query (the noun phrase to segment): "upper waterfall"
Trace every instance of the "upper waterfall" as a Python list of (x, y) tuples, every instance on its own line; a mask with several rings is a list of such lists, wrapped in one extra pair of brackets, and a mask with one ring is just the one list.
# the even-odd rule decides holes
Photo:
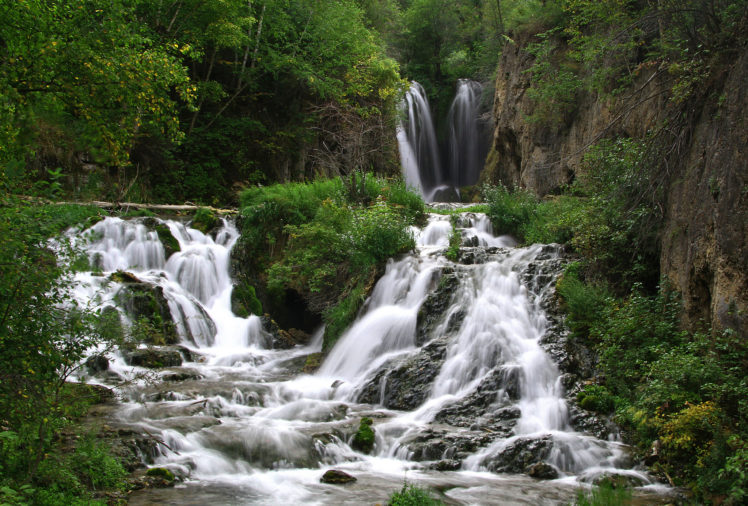
[(480, 83), (466, 79), (460, 79), (447, 118), (447, 141), (441, 144), (438, 139), (426, 92), (419, 83), (413, 81), (401, 104), (402, 120), (397, 131), (397, 136), (404, 178), (409, 186), (419, 191), (424, 198), (430, 202), (449, 194), (450, 187), (456, 191), (461, 187), (476, 184), (488, 150), (488, 132), (483, 118), (481, 101), (482, 87)]

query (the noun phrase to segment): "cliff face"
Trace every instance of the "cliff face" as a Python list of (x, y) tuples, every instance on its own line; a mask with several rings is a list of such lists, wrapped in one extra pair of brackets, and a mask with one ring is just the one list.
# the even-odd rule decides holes
[[(748, 80), (748, 52), (744, 49), (741, 56), (731, 64), (709, 96), (691, 112), (691, 139), (678, 154), (670, 157), (664, 228), (662, 237), (661, 272), (683, 294), (687, 324), (696, 326), (701, 321), (719, 328), (729, 326), (744, 334), (748, 333), (748, 170), (746, 111), (748, 107), (745, 85)], [(590, 95), (579, 96), (574, 112), (564, 119), (561, 125), (549, 126), (529, 121), (535, 106), (527, 96), (531, 76), (526, 71), (534, 62), (521, 43), (505, 46), (497, 74), (494, 108), (495, 131), (481, 181), (531, 189), (541, 196), (555, 191), (571, 181), (586, 149), (600, 138), (622, 136), (640, 139), (666, 116), (669, 96), (665, 73), (651, 69), (641, 74), (629, 89), (614, 100), (600, 100)]]

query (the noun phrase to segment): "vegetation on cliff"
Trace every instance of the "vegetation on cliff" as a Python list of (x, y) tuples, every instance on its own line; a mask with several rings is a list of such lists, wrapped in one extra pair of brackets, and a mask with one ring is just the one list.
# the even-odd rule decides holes
[[(354, 174), (348, 179), (319, 180), (312, 183), (296, 183), (247, 189), (242, 195), (241, 237), (234, 250), (235, 272), (240, 284), (255, 287), (264, 308), (287, 327), (308, 325), (298, 317), (298, 313), (309, 313), (312, 322), (326, 322), (324, 348), (329, 349), (343, 331), (353, 320), (386, 260), (415, 247), (409, 227), (423, 218), (424, 204), (420, 197), (406, 189), (401, 181), (390, 181), (363, 174)], [(284, 319), (284, 311), (296, 313), (295, 318)]]

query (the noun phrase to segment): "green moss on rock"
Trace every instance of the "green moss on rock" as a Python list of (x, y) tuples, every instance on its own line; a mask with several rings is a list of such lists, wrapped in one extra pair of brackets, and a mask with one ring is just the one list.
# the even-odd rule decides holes
[(367, 417), (361, 419), (358, 430), (353, 439), (351, 445), (352, 448), (363, 453), (370, 453), (373, 448), (375, 440), (375, 434), (373, 428), (371, 427), (372, 423), (372, 419)]
[(191, 223), (191, 227), (204, 233), (207, 234), (219, 225), (220, 221), (216, 215), (210, 210), (206, 208), (201, 208), (196, 211)]
[(164, 479), (168, 481), (175, 481), (175, 475), (168, 469), (161, 467), (157, 467), (155, 468), (151, 468), (147, 470), (146, 475), (149, 476), (159, 477)]

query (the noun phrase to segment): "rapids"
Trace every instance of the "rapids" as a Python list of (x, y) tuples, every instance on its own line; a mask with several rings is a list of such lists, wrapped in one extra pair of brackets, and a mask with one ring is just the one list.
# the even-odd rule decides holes
[[(121, 399), (111, 422), (153, 435), (161, 442), (151, 454), (143, 456), (146, 465), (170, 468), (181, 480), (175, 488), (134, 492), (130, 504), (381, 504), (406, 481), (429, 487), (449, 504), (569, 504), (578, 489), (605, 473), (626, 475), (639, 484), (637, 496), (655, 503), (667, 490), (645, 473), (632, 468), (625, 447), (613, 436), (607, 441), (573, 429), (560, 373), (543, 344), (550, 323), (542, 305), (550, 298), (561, 261), (556, 247), (537, 245), (518, 248), (510, 236), (496, 237), (485, 215), (463, 212), (456, 221), (463, 240), (459, 263), (444, 257), (451, 228), (449, 216), (432, 214), (426, 227), (415, 230), (417, 250), (390, 261), (353, 325), (345, 332), (314, 375), (300, 372), (306, 356), (320, 351), (323, 328), (316, 331), (309, 344), (286, 350), (271, 350), (271, 339), (257, 314), (242, 318), (232, 313), (229, 257), (239, 232), (228, 220), (210, 236), (175, 221), (149, 219), (167, 227), (180, 246), (168, 258), (158, 234), (143, 220), (106, 219), (78, 235), (96, 271), (79, 274), (75, 295), (79, 302), (118, 309), (125, 327), (135, 324), (123, 309), (123, 293), (132, 279), (163, 294), (175, 326), (184, 361), (181, 366), (151, 370), (129, 365), (125, 351), (93, 350), (106, 353), (110, 363), (109, 371), (83, 374), (77, 379), (114, 387)], [(371, 456), (352, 450), (350, 443), (362, 417), (372, 417), (376, 440)], [(336, 468), (356, 476), (357, 482), (344, 486), (319, 483), (324, 470)], [(517, 464), (522, 459), (551, 468), (555, 479), (530, 479)], [(126, 271), (132, 278), (112, 276), (115, 271)], [(181, 372), (180, 382), (163, 380)]]

